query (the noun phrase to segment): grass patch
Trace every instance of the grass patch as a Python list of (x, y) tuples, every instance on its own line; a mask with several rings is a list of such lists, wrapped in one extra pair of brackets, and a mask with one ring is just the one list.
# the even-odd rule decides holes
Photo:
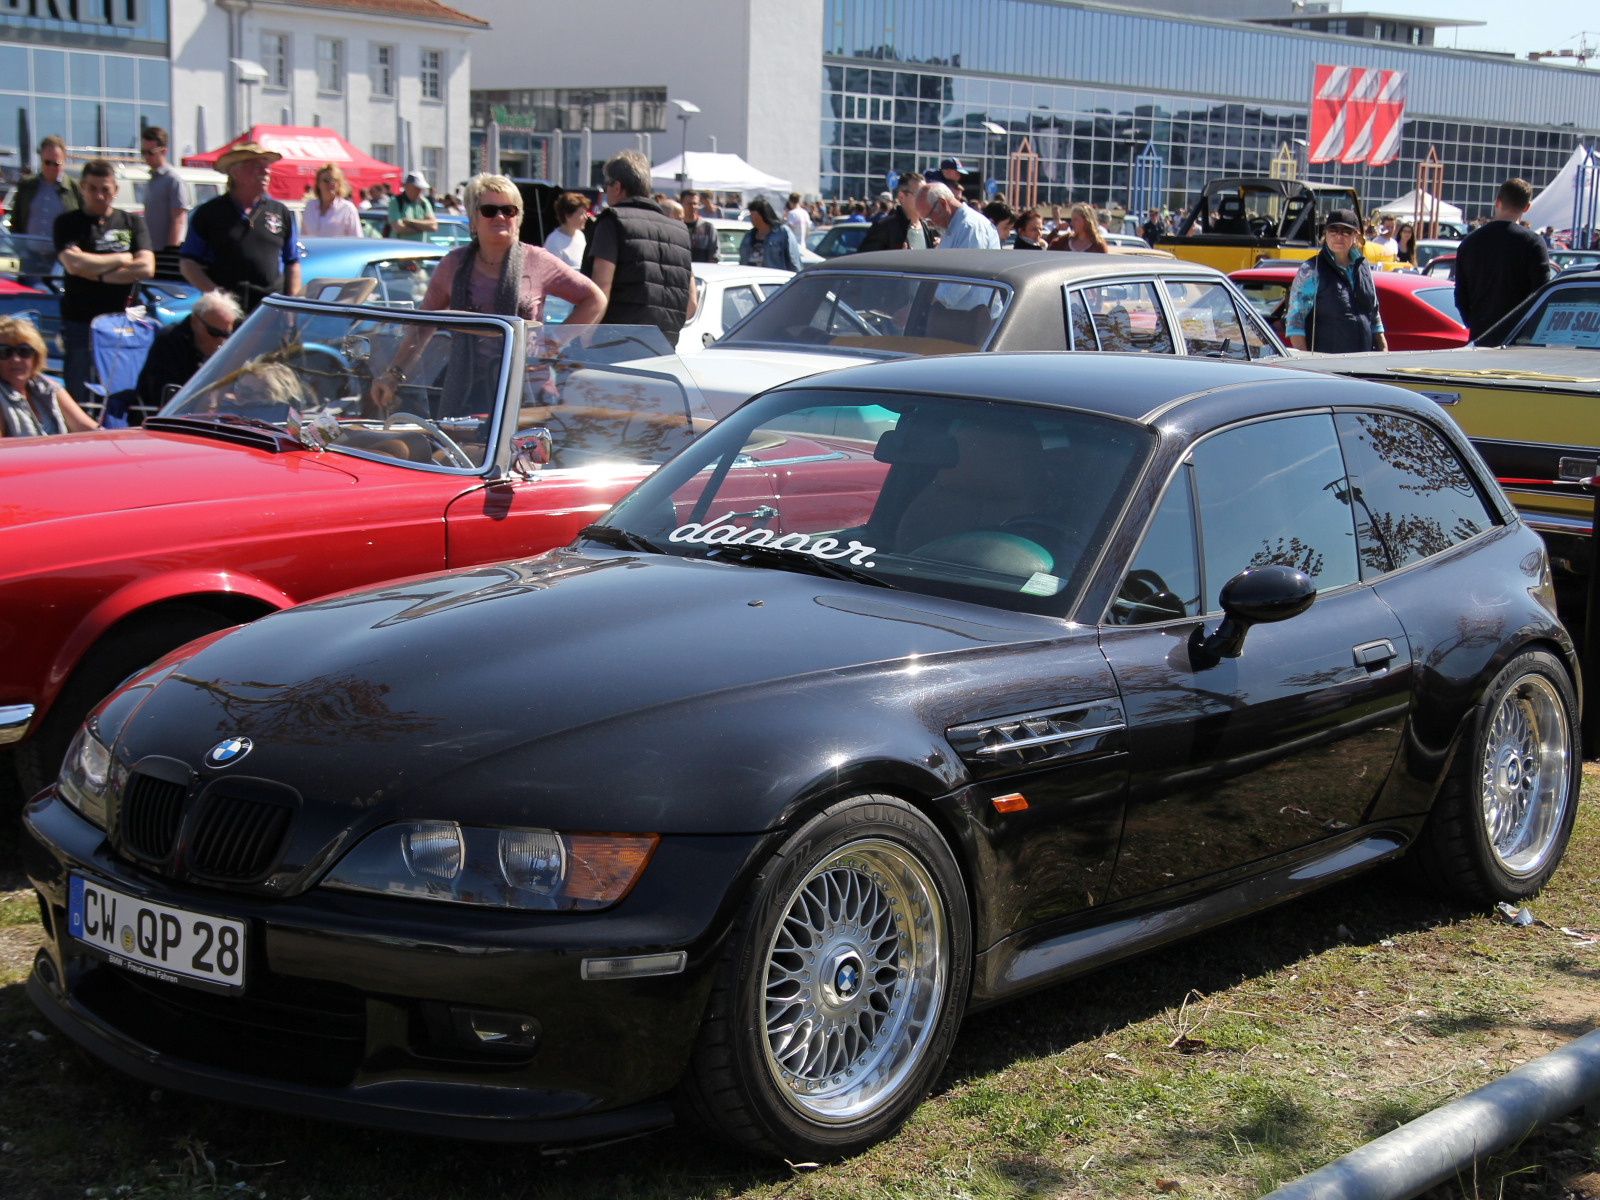
[[(1600, 949), (1580, 949), (1557, 930), (1600, 925), (1600, 778), (1589, 777), (1569, 857), (1549, 890), (1530, 907), (1548, 925), (1521, 928), (1405, 890), (1400, 876), (1366, 876), (1303, 901), (969, 1018), (938, 1088), (898, 1137), (856, 1159), (807, 1173), (755, 1162), (682, 1129), (599, 1149), (547, 1155), (533, 1149), (432, 1140), (277, 1117), (152, 1091), (84, 1056), (52, 1032), (22, 994), (39, 918), (28, 890), (0, 891), (0, 1147), (0, 1195), (10, 1200), (110, 1200), (200, 1196), (258, 1200), (491, 1200), (732, 1200), (866, 1200), (1010, 1200), (1025, 1197), (1256, 1197), (1600, 1024)], [(1595, 1126), (1573, 1119), (1543, 1131), (1438, 1195), (1507, 1200), (1600, 1196)], [(0, 888), (20, 889), (14, 833), (0, 839)], [(1171, 1047), (1180, 1034), (1204, 1045), (1186, 1055)]]

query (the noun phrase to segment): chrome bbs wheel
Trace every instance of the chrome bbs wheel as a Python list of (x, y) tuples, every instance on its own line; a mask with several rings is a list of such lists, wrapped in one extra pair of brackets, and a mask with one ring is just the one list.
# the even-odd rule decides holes
[(814, 1121), (841, 1122), (857, 1120), (890, 1101), (920, 1061), (941, 1012), (950, 971), (947, 916), (938, 890), (924, 864), (904, 847), (885, 840), (862, 840), (841, 848), (819, 863), (793, 892), (768, 948), (764, 986), (765, 1036), (768, 1064), (787, 1100)]
[(1571, 734), (1565, 707), (1550, 681), (1531, 673), (1518, 680), (1502, 697), (1486, 737), (1481, 783), (1482, 813), (1489, 847), (1507, 873), (1517, 876), (1533, 875), (1544, 867), (1564, 826), (1572, 765)]

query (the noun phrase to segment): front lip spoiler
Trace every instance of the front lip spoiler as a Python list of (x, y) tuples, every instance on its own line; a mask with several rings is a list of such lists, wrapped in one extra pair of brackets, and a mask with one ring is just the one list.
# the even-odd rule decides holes
[[(484, 1111), (516, 1094), (497, 1087), (463, 1089), (461, 1085), (412, 1082), (386, 1100), (358, 1098), (346, 1091), (269, 1081), (198, 1065), (150, 1050), (103, 1024), (85, 1009), (46, 986), (36, 970), (28, 976), (27, 995), (60, 1032), (113, 1068), (149, 1084), (210, 1099), (310, 1118), (451, 1138), (504, 1143), (582, 1142), (625, 1137), (664, 1129), (675, 1123), (673, 1110), (665, 1100), (584, 1116), (539, 1119)], [(464, 1091), (473, 1093), (469, 1102), (484, 1115), (462, 1114)]]

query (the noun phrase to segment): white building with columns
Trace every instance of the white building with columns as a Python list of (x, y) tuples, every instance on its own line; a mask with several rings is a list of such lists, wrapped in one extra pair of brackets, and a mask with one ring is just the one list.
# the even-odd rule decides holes
[(171, 134), (174, 157), (216, 148), (254, 125), (320, 126), (333, 129), (360, 150), (401, 167), (423, 169), (433, 187), (445, 191), (468, 178), (471, 39), (489, 23), (433, 0), (170, 0)]

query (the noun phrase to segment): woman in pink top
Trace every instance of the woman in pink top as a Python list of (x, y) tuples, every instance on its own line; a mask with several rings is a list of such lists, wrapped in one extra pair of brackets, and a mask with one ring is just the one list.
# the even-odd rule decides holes
[[(465, 204), (473, 240), (447, 254), (435, 268), (420, 308), (515, 315), (530, 323), (542, 323), (546, 296), (555, 296), (574, 305), (564, 324), (595, 324), (606, 308), (606, 297), (597, 284), (543, 248), (519, 242), (522, 197), (515, 184), (504, 176), (480, 174), (467, 183)], [(396, 388), (406, 381), (406, 372), (413, 366), (432, 331), (416, 326), (403, 340), (389, 368), (374, 380), (373, 398), (381, 409), (392, 409)], [(459, 396), (472, 369), (465, 354), (452, 353), (445, 396)], [(485, 353), (493, 339), (483, 339)]]
[(319, 169), (315, 178), (316, 198), (308, 199), (302, 215), (301, 232), (305, 237), (361, 237), (361, 224), (358, 212), (349, 198), (351, 189), (340, 168), (330, 163)]

